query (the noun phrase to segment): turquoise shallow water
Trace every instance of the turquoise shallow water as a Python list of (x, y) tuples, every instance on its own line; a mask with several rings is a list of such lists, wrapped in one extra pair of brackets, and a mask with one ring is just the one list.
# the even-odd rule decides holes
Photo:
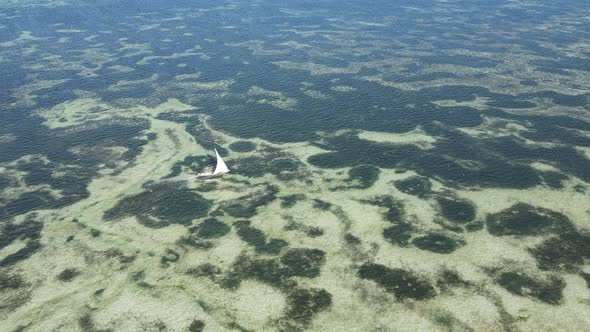
[[(590, 326), (586, 313), (590, 302), (590, 171), (589, 8), (581, 1), (566, 1), (557, 5), (547, 1), (427, 2), (296, 1), (229, 1), (211, 4), (198, 1), (36, 1), (0, 1), (0, 325), (6, 331), (183, 331), (538, 330), (583, 330)], [(204, 181), (194, 175), (215, 164), (213, 148), (218, 150), (232, 171), (222, 178)]]

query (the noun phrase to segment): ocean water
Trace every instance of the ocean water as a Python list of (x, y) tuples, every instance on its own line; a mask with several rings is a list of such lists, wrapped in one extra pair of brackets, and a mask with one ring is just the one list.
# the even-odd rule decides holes
[[(0, 0), (0, 331), (581, 331), (590, 329), (590, 5), (585, 1), (507, 0), (315, 1)], [(231, 171), (221, 178), (204, 180), (194, 176), (215, 163), (213, 147), (220, 152)]]

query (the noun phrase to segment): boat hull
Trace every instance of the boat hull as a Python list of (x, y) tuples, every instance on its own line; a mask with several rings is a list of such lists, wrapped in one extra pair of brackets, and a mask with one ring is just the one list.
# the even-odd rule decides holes
[(219, 173), (198, 173), (196, 176), (199, 178), (206, 178), (204, 179), (213, 178), (218, 178), (224, 176), (222, 175), (229, 173), (227, 172), (223, 172)]

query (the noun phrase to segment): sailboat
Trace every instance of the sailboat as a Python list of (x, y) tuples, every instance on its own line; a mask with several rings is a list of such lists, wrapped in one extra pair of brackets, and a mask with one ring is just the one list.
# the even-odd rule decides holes
[(197, 177), (214, 177), (221, 176), (224, 174), (229, 172), (229, 169), (221, 157), (215, 147), (214, 149), (216, 156), (216, 166), (213, 172), (209, 172), (199, 173), (198, 172)]

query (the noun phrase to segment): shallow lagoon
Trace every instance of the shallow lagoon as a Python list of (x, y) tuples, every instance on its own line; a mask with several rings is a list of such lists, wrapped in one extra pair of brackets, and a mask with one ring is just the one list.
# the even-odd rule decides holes
[[(109, 1), (0, 0), (0, 325), (5, 331), (171, 331), (540, 330), (586, 330), (590, 324), (590, 88), (588, 43), (590, 10), (582, 1), (468, 2), (428, 1), (424, 3), (380, 1), (368, 5), (360, 1), (279, 2)], [(204, 182), (193, 175), (214, 162), (212, 148), (217, 147), (232, 171), (221, 179)]]

